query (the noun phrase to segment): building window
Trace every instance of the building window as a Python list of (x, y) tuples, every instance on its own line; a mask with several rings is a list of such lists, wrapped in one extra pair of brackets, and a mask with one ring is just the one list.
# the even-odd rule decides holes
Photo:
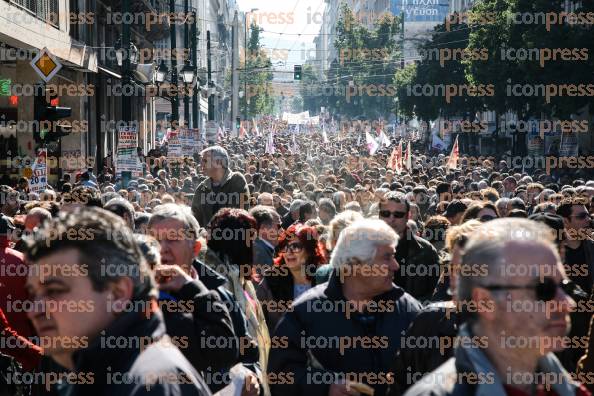
[(39, 19), (59, 29), (59, 0), (9, 0), (9, 2), (18, 6), (24, 9)]

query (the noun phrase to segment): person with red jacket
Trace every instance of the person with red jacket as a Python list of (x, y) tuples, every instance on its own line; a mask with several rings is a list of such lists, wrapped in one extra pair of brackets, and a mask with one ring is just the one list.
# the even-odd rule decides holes
[(29, 339), (36, 334), (32, 325), (27, 316), (23, 306), (23, 301), (27, 301), (28, 297), (25, 289), (25, 285), (28, 273), (28, 266), (25, 262), (24, 257), (22, 253), (10, 247), (10, 235), (15, 229), (13, 222), (9, 217), (2, 215), (0, 217), (0, 309), (2, 309), (13, 329), (20, 335)]
[(10, 325), (2, 309), (0, 307), (0, 336), (3, 340), (0, 344), (0, 353), (2, 353), (13, 357), (21, 364), (24, 370), (31, 371), (38, 367), (43, 351), (40, 347), (34, 344), (28, 339), (18, 334)]

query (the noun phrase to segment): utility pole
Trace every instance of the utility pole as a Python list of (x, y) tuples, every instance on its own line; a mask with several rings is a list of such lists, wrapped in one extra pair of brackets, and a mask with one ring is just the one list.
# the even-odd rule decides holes
[(405, 14), (403, 9), (400, 16), (401, 20), (401, 69), (404, 69), (405, 65), (405, 61), (404, 57), (405, 53), (405, 49), (404, 45), (405, 41)]
[(238, 72), (239, 64), (239, 47), (238, 16), (238, 12), (235, 11), (232, 28), (232, 114), (231, 119), (235, 135), (239, 137), (239, 132), (236, 128), (235, 121), (239, 114), (239, 70)]
[[(189, 127), (191, 118), (190, 113), (189, 96), (185, 90), (185, 93), (183, 98), (184, 114), (184, 125), (186, 128)], [(186, 19), (184, 26), (184, 49), (190, 48), (189, 40), (190, 26)], [(184, 0), (184, 14), (187, 19), (189, 12), (189, 0)]]
[(209, 29), (207, 32), (207, 63), (208, 85), (208, 91), (209, 89), (208, 98), (208, 121), (214, 121), (214, 98), (213, 94), (210, 90), (214, 87), (214, 83), (212, 82), (211, 49), (211, 35)]
[[(176, 60), (177, 50), (176, 23), (170, 23), (170, 35), (172, 55), (171, 58), (171, 73), (172, 83), (175, 87), (176, 94), (171, 96), (172, 116), (171, 121), (172, 125), (172, 129), (177, 129), (179, 126), (179, 102), (178, 85), (178, 81), (177, 58)], [(175, 0), (169, 0), (170, 15), (175, 15)]]
[[(124, 54), (122, 62), (122, 87), (124, 92), (132, 91), (125, 89), (130, 85), (131, 79), (130, 70), (131, 66), (130, 57), (131, 57), (130, 44), (131, 40), (130, 27), (128, 15), (130, 12), (130, 0), (122, 0), (122, 14), (124, 17), (122, 20), (122, 42), (121, 44), (124, 49)], [(122, 95), (122, 119), (127, 125), (131, 120), (131, 101), (132, 99), (130, 95)]]
[[(124, 54), (122, 62), (123, 69), (122, 72), (122, 84), (123, 92), (132, 92), (132, 90), (127, 89), (131, 83), (131, 40), (129, 16), (130, 10), (130, 0), (122, 0), (122, 13), (123, 17), (122, 22), (122, 45), (124, 49)], [(132, 107), (131, 103), (132, 99), (131, 95), (122, 95), (122, 120), (124, 124), (130, 126), (132, 119)], [(128, 185), (128, 183), (132, 178), (132, 172), (128, 171), (121, 171), (122, 185), (125, 189)]]
[(192, 24), (191, 35), (192, 67), (193, 65), (196, 78), (196, 85), (193, 92), (192, 107), (192, 128), (199, 128), (199, 114), (200, 86), (198, 78), (198, 52), (197, 54), (198, 36), (197, 28), (198, 20), (198, 16), (197, 11), (193, 11), (194, 23)]
[(244, 27), (245, 27), (244, 42), (244, 71), (243, 69), (244, 77), (244, 119), (247, 119), (248, 114), (248, 98), (247, 85), (247, 81), (248, 73), (247, 75), (248, 55), (248, 38), (247, 40), (248, 32), (248, 27), (247, 23), (248, 23), (247, 13), (246, 12)]

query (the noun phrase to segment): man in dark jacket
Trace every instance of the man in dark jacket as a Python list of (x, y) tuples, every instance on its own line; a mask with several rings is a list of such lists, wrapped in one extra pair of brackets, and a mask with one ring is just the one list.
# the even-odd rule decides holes
[[(585, 395), (589, 394), (582, 385), (574, 381), (552, 352), (561, 350), (566, 346), (570, 311), (575, 308), (575, 302), (566, 294), (567, 278), (550, 231), (546, 226), (527, 219), (505, 218), (485, 223), (469, 238), (460, 265), (467, 270), (460, 271), (456, 292), (457, 307), (463, 307), (464, 323), (458, 331), (458, 344), (453, 357), (433, 371), (421, 378), (422, 373), (412, 372), (408, 374), (415, 383), (404, 396), (487, 395), (523, 395), (528, 394)], [(546, 304), (547, 309), (541, 309), (539, 304)]]
[[(557, 214), (563, 218), (565, 240), (564, 245), (565, 256), (561, 258), (568, 271), (568, 277), (590, 296), (592, 294), (594, 281), (594, 242), (589, 235), (591, 231), (591, 217), (588, 211), (589, 202), (584, 197), (575, 197), (562, 200), (557, 209)], [(571, 337), (586, 337), (588, 333), (589, 323), (592, 312), (579, 310), (571, 314)], [(559, 355), (565, 367), (569, 370), (575, 370), (578, 360), (585, 352), (585, 346), (568, 348)]]
[(400, 337), (421, 309), (417, 300), (392, 283), (393, 274), (399, 267), (393, 256), (399, 238), (389, 226), (378, 220), (361, 220), (348, 227), (341, 233), (331, 259), (334, 271), (328, 282), (315, 287), (299, 297), (278, 324), (273, 338), (280, 341), (272, 346), (269, 361), (269, 375), (279, 379), (271, 387), (273, 394), (318, 396), (350, 394), (358, 386), (371, 386), (377, 395), (384, 395), (390, 381), (388, 373), (393, 356), (400, 346)]
[(281, 227), (281, 221), (280, 217), (274, 209), (270, 207), (260, 205), (251, 209), (249, 213), (254, 217), (257, 223), (257, 228), (258, 235), (254, 243), (254, 265), (257, 271), (261, 272), (264, 268), (273, 266), (274, 251), (278, 243), (279, 231)]
[(403, 193), (395, 192), (388, 192), (380, 202), (379, 207), (379, 218), (385, 221), (400, 237), (395, 256), (400, 266), (394, 277), (394, 283), (423, 303), (430, 300), (440, 275), (439, 255), (434, 247), (426, 240), (411, 233), (407, 227), (410, 211), (410, 204)]
[(39, 336), (44, 342), (44, 353), (60, 365), (71, 371), (73, 375), (62, 379), (63, 392), (69, 396), (112, 395), (210, 395), (210, 391), (202, 378), (178, 349), (186, 341), (167, 337), (161, 311), (156, 306), (154, 281), (147, 264), (124, 221), (112, 213), (96, 208), (79, 208), (45, 223), (28, 242), (27, 257), (33, 266), (26, 287), (34, 306), (39, 308), (28, 313)]
[(223, 148), (219, 146), (212, 146), (202, 151), (201, 156), (201, 160), (202, 172), (209, 177), (197, 186), (192, 203), (192, 211), (201, 226), (205, 227), (209, 222), (212, 217), (219, 209), (227, 207), (234, 208), (246, 209), (249, 202), (250, 195), (247, 183), (243, 174), (236, 172), (232, 172), (229, 167), (229, 157), (227, 151)]
[[(160, 244), (161, 263), (166, 267), (177, 266), (183, 271), (183, 278), (195, 273), (198, 282), (188, 283), (172, 296), (173, 298), (184, 294), (191, 296), (198, 291), (196, 284), (207, 290), (209, 294), (214, 294), (216, 298), (194, 307), (194, 315), (201, 315), (230, 317), (230, 330), (226, 333), (219, 331), (202, 332), (197, 340), (199, 344), (194, 346), (190, 343), (190, 348), (202, 350), (207, 361), (199, 363), (197, 367), (201, 369), (206, 381), (214, 392), (230, 383), (229, 370), (236, 363), (241, 363), (254, 372), (256, 376), (260, 373), (258, 362), (259, 357), (258, 349), (248, 333), (245, 316), (232, 295), (225, 287), (226, 278), (199, 261), (195, 259), (202, 246), (197, 239), (199, 226), (188, 208), (175, 204), (166, 204), (155, 207), (148, 225), (148, 233), (156, 238)], [(186, 324), (182, 327), (177, 327), (176, 334), (185, 328), (188, 333), (195, 334), (184, 319), (176, 319)]]

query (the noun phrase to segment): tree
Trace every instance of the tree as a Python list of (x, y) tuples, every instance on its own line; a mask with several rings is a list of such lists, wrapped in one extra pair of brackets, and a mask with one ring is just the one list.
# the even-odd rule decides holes
[(368, 118), (383, 117), (392, 110), (395, 93), (393, 78), (400, 53), (397, 48), (394, 37), (401, 31), (398, 18), (388, 15), (384, 15), (378, 20), (374, 29), (370, 31), (357, 21), (352, 11), (347, 5), (343, 4), (340, 18), (337, 24), (337, 37), (334, 44), (340, 58), (332, 63), (327, 76), (327, 83), (334, 91), (327, 97), (327, 105), (330, 111), (351, 117), (362, 116)]
[(321, 84), (322, 84), (311, 64), (304, 64), (302, 70), (302, 79), (300, 82), (300, 91), (302, 99), (302, 106), (304, 111), (306, 110), (310, 112), (310, 114), (318, 114), (322, 106), (325, 106), (326, 101), (324, 96), (325, 90), (322, 89)]
[(418, 80), (416, 63), (410, 63), (403, 68), (398, 70), (395, 75), (394, 80), (398, 102), (394, 111), (397, 115), (409, 118), (413, 117), (416, 105), (421, 102), (415, 97), (408, 94), (408, 89)]
[(253, 21), (250, 27), (250, 35), (245, 56), (242, 63), (242, 71), (240, 74), (240, 87), (244, 87), (247, 81), (247, 91), (240, 100), (240, 110), (246, 109), (246, 100), (247, 102), (247, 118), (250, 119), (260, 114), (268, 114), (272, 113), (274, 106), (272, 83), (273, 76), (272, 69), (272, 64), (270, 59), (260, 42), (260, 34), (263, 30)]
[(294, 113), (300, 113), (304, 111), (304, 102), (302, 97), (300, 96), (294, 96), (291, 100), (291, 111)]
[[(468, 49), (475, 50), (486, 48), (489, 54), (489, 61), (468, 60), (466, 69), (469, 80), (474, 83), (483, 84), (492, 83), (495, 88), (494, 95), (485, 99), (485, 103), (489, 108), (500, 112), (511, 110), (517, 113), (520, 118), (535, 116), (539, 118), (541, 114), (551, 117), (566, 118), (581, 107), (592, 102), (593, 95), (570, 95), (564, 87), (592, 84), (594, 78), (592, 72), (594, 65), (592, 57), (567, 53), (574, 49), (587, 51), (593, 49), (592, 38), (592, 30), (581, 25), (564, 22), (548, 25), (543, 22), (529, 23), (517, 23), (517, 16), (526, 15), (555, 15), (559, 18), (565, 11), (565, 0), (484, 0), (473, 5), (472, 15), (489, 15), (489, 23), (471, 24)], [(592, 8), (591, 2), (582, 2), (581, 8), (575, 11), (576, 15)], [(556, 60), (547, 58), (552, 57), (553, 52), (566, 48), (565, 55), (557, 51)]]

